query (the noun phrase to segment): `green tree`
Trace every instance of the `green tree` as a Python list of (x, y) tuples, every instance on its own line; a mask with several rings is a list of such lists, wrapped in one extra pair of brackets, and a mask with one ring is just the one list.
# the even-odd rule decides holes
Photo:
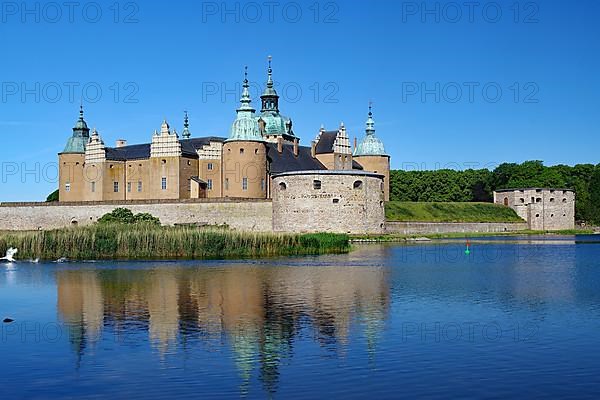
[(47, 196), (46, 202), (58, 202), (59, 200), (59, 191), (57, 188), (57, 190), (53, 192)]

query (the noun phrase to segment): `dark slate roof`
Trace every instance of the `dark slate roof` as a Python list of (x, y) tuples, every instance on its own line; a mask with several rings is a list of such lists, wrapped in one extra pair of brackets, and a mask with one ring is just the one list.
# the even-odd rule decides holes
[[(106, 160), (123, 161), (145, 159), (150, 158), (150, 144), (140, 144), (114, 148), (106, 147)], [(183, 157), (192, 158), (198, 158), (196, 150), (201, 149), (203, 145), (208, 145), (211, 141), (216, 142), (222, 142), (226, 139), (218, 137), (204, 137), (202, 138), (197, 138), (180, 140)]]
[(352, 167), (353, 169), (362, 170), (364, 169), (362, 165), (356, 161), (354, 159), (353, 161), (353, 165)]
[(333, 148), (338, 132), (339, 131), (323, 131), (320, 136), (316, 146), (316, 154), (320, 154), (333, 153)]
[(271, 163), (270, 166), (271, 174), (275, 174), (290, 171), (315, 170), (322, 170), (326, 169), (323, 164), (311, 155), (311, 147), (299, 146), (298, 156), (295, 156), (293, 150), (293, 145), (288, 144), (284, 144), (282, 153), (279, 153), (277, 149), (277, 143), (267, 143), (267, 155)]
[(145, 159), (150, 158), (150, 144), (140, 144), (138, 145), (134, 145), (126, 146), (118, 148), (106, 148), (106, 160), (121, 161)]

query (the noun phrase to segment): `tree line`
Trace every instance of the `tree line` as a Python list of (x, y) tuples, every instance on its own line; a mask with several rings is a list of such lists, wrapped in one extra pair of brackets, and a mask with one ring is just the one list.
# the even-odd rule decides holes
[(390, 178), (390, 200), (395, 201), (436, 202), (493, 202), (493, 190), (517, 188), (542, 187), (575, 189), (576, 194), (576, 220), (600, 225), (600, 164), (596, 165), (589, 164), (545, 166), (542, 161), (527, 161), (521, 164), (513, 163), (503, 163), (493, 170), (483, 169), (476, 170), (470, 169), (461, 171), (448, 169), (431, 171), (414, 171), (392, 170)]

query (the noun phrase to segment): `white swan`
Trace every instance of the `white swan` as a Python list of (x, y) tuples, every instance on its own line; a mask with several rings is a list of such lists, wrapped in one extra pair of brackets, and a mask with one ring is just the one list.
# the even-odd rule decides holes
[(6, 255), (5, 257), (0, 258), (0, 263), (4, 262), (7, 263), (12, 263), (16, 261), (14, 258), (14, 256), (18, 253), (18, 249), (12, 247), (7, 250)]

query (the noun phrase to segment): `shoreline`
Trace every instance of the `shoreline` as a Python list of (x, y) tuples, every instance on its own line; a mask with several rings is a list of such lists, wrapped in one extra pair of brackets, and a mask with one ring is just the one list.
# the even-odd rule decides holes
[(367, 235), (351, 235), (349, 239), (351, 243), (375, 243), (398, 242), (412, 243), (419, 242), (424, 242), (442, 239), (450, 239), (506, 236), (506, 237), (521, 236), (562, 236), (589, 235), (600, 234), (593, 229), (585, 230), (576, 230), (550, 231), (536, 231), (530, 230), (507, 232), (482, 232), (480, 233), (474, 232), (416, 234), (407, 235), (403, 234)]

